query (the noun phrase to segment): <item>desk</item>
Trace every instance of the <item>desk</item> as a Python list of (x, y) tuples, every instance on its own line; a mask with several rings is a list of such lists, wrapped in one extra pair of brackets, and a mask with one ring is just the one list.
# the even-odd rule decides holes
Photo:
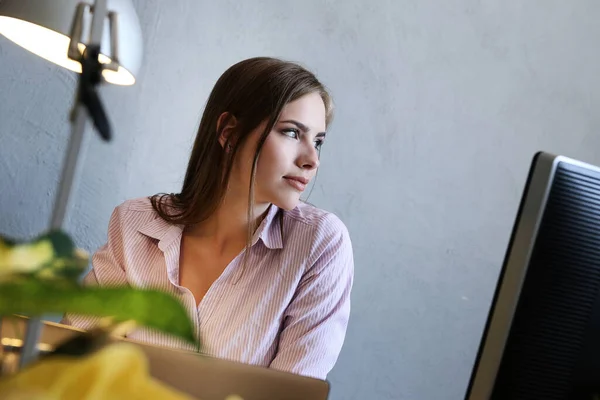
[[(114, 339), (114, 341), (127, 341), (140, 347), (148, 357), (151, 375), (165, 383), (179, 390), (202, 400), (222, 400), (232, 393), (238, 394), (246, 400), (276, 400), (280, 399), (293, 400), (327, 400), (330, 385), (325, 381), (296, 375), (270, 369), (217, 359), (186, 351), (167, 349), (124, 339)], [(40, 343), (46, 343), (53, 346), (83, 331), (72, 327), (46, 321), (42, 331)], [(18, 332), (25, 332), (25, 318), (17, 317), (5, 317), (1, 323), (0, 338), (16, 338)]]

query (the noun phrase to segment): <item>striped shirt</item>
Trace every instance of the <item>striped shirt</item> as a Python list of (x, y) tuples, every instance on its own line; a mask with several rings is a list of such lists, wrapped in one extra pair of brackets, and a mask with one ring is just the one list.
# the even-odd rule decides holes
[[(109, 223), (107, 242), (92, 256), (92, 268), (83, 279), (85, 285), (126, 285), (163, 290), (180, 299), (196, 327), (203, 353), (219, 358), (268, 367), (324, 380), (335, 364), (343, 344), (349, 318), (354, 265), (351, 241), (345, 225), (335, 215), (303, 203), (290, 211), (283, 211), (272, 205), (254, 235), (246, 266), (242, 268), (244, 250), (228, 265), (197, 306), (191, 291), (179, 285), (179, 261), (183, 226), (167, 223), (154, 211), (147, 197), (127, 201), (115, 208)], [(161, 346), (194, 350), (177, 338), (142, 328), (129, 334), (128, 338)], [(61, 322), (85, 329), (92, 327), (99, 319), (67, 314)]]

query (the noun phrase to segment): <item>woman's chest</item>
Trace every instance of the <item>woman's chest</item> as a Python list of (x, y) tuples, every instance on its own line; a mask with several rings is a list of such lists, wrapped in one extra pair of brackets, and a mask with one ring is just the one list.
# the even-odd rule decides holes
[[(204, 352), (210, 354), (244, 361), (261, 363), (260, 357), (268, 359), (273, 350), (286, 317), (286, 310), (292, 301), (306, 267), (302, 262), (296, 261), (299, 257), (290, 257), (283, 251), (256, 247), (252, 248), (247, 257), (237, 256), (227, 264), (224, 262), (211, 264), (205, 261), (204, 268), (186, 276), (186, 270), (198, 267), (197, 261), (186, 265), (185, 256), (176, 248), (167, 248), (164, 252), (149, 247), (144, 268), (126, 268), (129, 283), (135, 286), (159, 288), (175, 294), (180, 298), (197, 325)], [(133, 256), (128, 262), (137, 262)]]
[[(231, 265), (236, 257), (236, 254), (232, 252), (228, 254), (220, 255), (212, 254), (208, 252), (182, 246), (178, 264), (175, 268), (177, 277), (174, 283), (190, 291), (195, 303), (198, 307), (214, 285), (219, 283), (220, 279), (225, 273), (228, 268), (233, 268)], [(224, 278), (220, 280), (226, 280), (226, 276)]]

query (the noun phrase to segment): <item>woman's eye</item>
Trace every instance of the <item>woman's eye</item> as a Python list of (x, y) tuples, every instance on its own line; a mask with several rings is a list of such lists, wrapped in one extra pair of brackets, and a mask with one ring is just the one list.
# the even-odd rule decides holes
[(298, 139), (299, 137), (299, 131), (295, 129), (285, 129), (281, 131), (283, 132), (282, 133), (287, 136), (294, 139)]
[(322, 146), (324, 141), (322, 140), (324, 139), (317, 139), (316, 141), (315, 139), (314, 145), (317, 150), (321, 150), (320, 149)]

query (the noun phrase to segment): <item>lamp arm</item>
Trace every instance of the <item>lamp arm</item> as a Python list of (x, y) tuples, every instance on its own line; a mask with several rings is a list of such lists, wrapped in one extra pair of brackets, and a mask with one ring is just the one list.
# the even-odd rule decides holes
[[(111, 137), (107, 119), (94, 86), (100, 83), (102, 67), (98, 61), (102, 32), (107, 12), (106, 0), (95, 0), (92, 10), (92, 21), (89, 42), (83, 56), (78, 50), (78, 60), (82, 65), (82, 73), (79, 77), (77, 92), (73, 110), (71, 114), (71, 132), (69, 140), (67, 153), (64, 160), (61, 179), (55, 201), (50, 224), (50, 229), (60, 229), (63, 225), (71, 197), (73, 187), (80, 173), (81, 166), (78, 162), (82, 155), (82, 151), (88, 112), (92, 118), (102, 137), (106, 140)], [(38, 344), (43, 324), (40, 317), (33, 317), (28, 322), (18, 367), (22, 368), (38, 358)], [(73, 34), (69, 50), (80, 43), (82, 28), (76, 21), (78, 17), (81, 22), (86, 3), (80, 3), (75, 11), (74, 23), (71, 30)]]

